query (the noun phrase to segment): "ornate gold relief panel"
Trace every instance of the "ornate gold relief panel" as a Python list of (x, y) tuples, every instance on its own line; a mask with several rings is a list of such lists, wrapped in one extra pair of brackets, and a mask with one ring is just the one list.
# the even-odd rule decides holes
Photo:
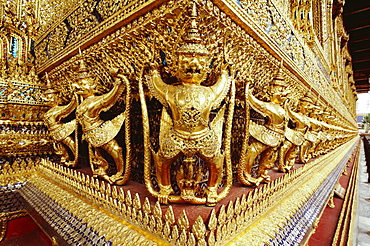
[[(154, 0), (118, 1), (108, 1), (102, 0), (98, 1), (87, 0), (83, 1), (64, 1), (60, 2), (61, 6), (64, 10), (63, 14), (57, 11), (56, 15), (60, 18), (54, 20), (48, 19), (51, 22), (43, 23), (39, 31), (39, 35), (36, 44), (37, 65), (38, 69), (45, 69), (45, 65), (55, 62), (62, 56), (67, 54), (91, 39), (119, 23), (120, 20), (127, 17), (150, 3), (154, 2)], [(50, 3), (44, 1), (46, 9), (50, 8)]]
[[(300, 41), (307, 34), (295, 33), (285, 19), (286, 17), (277, 10), (287, 5), (280, 2), (271, 0), (268, 0), (261, 3), (258, 1), (241, 1), (229, 3), (234, 8), (240, 8), (260, 26), (260, 28), (266, 32), (292, 60), (300, 70), (304, 72), (312, 85), (329, 103), (336, 102), (336, 107), (340, 107), (339, 113), (347, 110), (342, 107), (337, 97), (330, 88), (330, 83), (331, 79), (326, 68), (325, 62), (318, 60), (313, 53), (309, 51), (306, 45)], [(45, 65), (49, 65), (55, 62), (54, 56), (58, 54), (66, 54), (77, 47), (67, 46), (71, 42), (76, 45), (78, 43), (82, 44), (109, 27), (107, 24), (119, 23), (119, 20), (124, 21), (127, 16), (142, 7), (151, 3), (153, 1), (145, 1), (131, 2), (125, 1), (109, 2), (101, 0), (95, 5), (87, 1), (73, 12), (56, 28), (64, 31), (60, 32), (54, 30), (49, 33), (50, 37), (39, 40), (37, 45), (38, 65), (39, 69), (46, 69)], [(310, 1), (304, 5), (292, 2), (290, 7), (293, 15), (299, 21), (303, 15), (306, 22), (302, 24), (304, 27), (311, 28), (309, 32), (312, 37), (311, 3)], [(89, 37), (84, 36), (89, 29)], [(68, 32), (63, 26), (67, 24)], [(314, 15), (319, 17), (320, 11)], [(74, 36), (77, 38), (73, 39), (69, 36)], [(115, 18), (109, 17), (115, 14)], [(318, 5), (316, 9), (321, 9)]]
[[(76, 117), (82, 127), (84, 139), (94, 147), (87, 150), (93, 175), (104, 179), (111, 183), (122, 184), (126, 182), (119, 183), (114, 180), (116, 175), (109, 176), (106, 171), (107, 161), (98, 158), (94, 148), (104, 146), (89, 141), (91, 131), (103, 126), (103, 111), (116, 116), (125, 111), (126, 105), (132, 105), (125, 131), (130, 141), (126, 141), (126, 171), (132, 169), (132, 179), (146, 184), (148, 191), (162, 203), (177, 202), (188, 202), (213, 206), (226, 196), (232, 184), (232, 178), (238, 172), (239, 176), (253, 176), (253, 167), (260, 155), (264, 166), (260, 174), (263, 180), (249, 180), (242, 183), (250, 185), (271, 181), (268, 173), (277, 159), (277, 154), (287, 156), (280, 160), (280, 170), (286, 172), (292, 168), (298, 151), (295, 147), (303, 144), (308, 123), (301, 127), (294, 127), (287, 115), (309, 114), (296, 111), (301, 98), (308, 96), (312, 107), (319, 109), (310, 113), (313, 124), (319, 139), (310, 150), (320, 154), (326, 153), (325, 144), (332, 142), (330, 146), (334, 148), (351, 138), (351, 133), (345, 132), (335, 126), (351, 129), (351, 124), (334, 113), (336, 109), (326, 102), (331, 96), (332, 90), (319, 81), (315, 87), (288, 69), (285, 61), (280, 61), (271, 54), (246, 31), (211, 2), (196, 2), (196, 14), (190, 14), (191, 4), (187, 1), (170, 1), (141, 16), (50, 71), (49, 76), (54, 88), (59, 91), (64, 103), (72, 101), (74, 90), (79, 87), (82, 97), (76, 112)], [(83, 110), (95, 103), (94, 97), (102, 98), (120, 85), (111, 71), (121, 71), (121, 76), (126, 78), (132, 93), (118, 93), (109, 105), (102, 106), (87, 124)], [(264, 143), (249, 162), (246, 173), (238, 168), (239, 159), (246, 151), (246, 145), (254, 147), (257, 142)], [(219, 101), (211, 101), (214, 95), (209, 90), (215, 91), (221, 80), (230, 87)], [(93, 80), (82, 81), (82, 60), (86, 64)], [(315, 75), (314, 80), (324, 75), (314, 66), (309, 66), (305, 71)], [(252, 105), (252, 100), (274, 107), (273, 112)], [(291, 59), (307, 54), (296, 38), (297, 53)], [(221, 122), (215, 130), (211, 129), (212, 119)], [(212, 106), (205, 109), (198, 102), (204, 100)], [(196, 81), (188, 78), (189, 73), (203, 78)], [(279, 31), (275, 30), (276, 40), (281, 37)], [(91, 90), (88, 95), (84, 95), (84, 89)], [(127, 153), (134, 149), (132, 159)], [(295, 133), (292, 128), (300, 129), (301, 133)], [(96, 166), (104, 166), (101, 173)], [(265, 149), (270, 154), (263, 157)], [(99, 161), (106, 165), (94, 165)], [(288, 103), (276, 98), (283, 97)], [(315, 153), (306, 153), (313, 158)], [(299, 121), (311, 121), (306, 118)], [(121, 151), (117, 145), (115, 149)]]
[[(99, 94), (107, 93), (112, 87), (112, 78), (109, 72), (110, 68), (117, 68), (128, 73), (128, 78), (132, 87), (132, 108), (131, 117), (133, 158), (131, 164), (135, 174), (134, 179), (140, 182), (144, 182), (143, 157), (143, 133), (141, 127), (141, 117), (138, 88), (138, 82), (144, 78), (140, 75), (147, 63), (158, 62), (162, 79), (168, 84), (177, 85), (176, 72), (178, 67), (176, 52), (183, 43), (182, 37), (186, 34), (186, 26), (189, 25), (189, 1), (177, 1), (165, 4), (144, 15), (105, 38), (100, 42), (84, 50), (81, 55), (88, 65), (90, 72), (96, 79), (96, 88)], [(232, 131), (231, 160), (234, 165), (239, 162), (240, 148), (245, 136), (241, 133), (245, 132), (245, 88), (247, 80), (251, 81), (250, 88), (253, 88), (254, 95), (261, 100), (268, 101), (272, 99), (269, 93), (270, 82), (278, 71), (280, 61), (273, 57), (240, 27), (210, 2), (205, 3), (199, 2), (197, 6), (198, 15), (197, 19), (199, 32), (210, 55), (209, 74), (203, 85), (208, 86), (213, 85), (220, 74), (221, 68), (225, 61), (232, 63), (233, 79), (236, 85), (235, 100), (235, 108)], [(61, 91), (61, 96), (65, 102), (71, 99), (72, 84), (76, 81), (80, 56), (72, 58), (52, 70), (49, 74), (50, 79), (55, 88)], [(147, 99), (151, 130), (150, 141), (155, 151), (158, 147), (158, 139), (160, 132), (160, 122), (162, 106), (160, 102), (154, 99)], [(294, 101), (310, 91), (300, 80), (283, 66), (280, 73), (289, 92), (288, 99)], [(123, 94), (110, 112), (119, 112), (126, 101)], [(256, 112), (252, 113), (252, 119), (263, 120)], [(150, 97), (150, 93), (146, 89), (145, 96)], [(156, 179), (149, 178), (152, 183)]]
[[(323, 34), (324, 29), (323, 22), (324, 15), (322, 5), (317, 3), (315, 6), (315, 10), (312, 14), (312, 6), (313, 2), (309, 1), (303, 4), (299, 1), (290, 1), (291, 22), (281, 13), (284, 13), (283, 5), (280, 1), (266, 0), (261, 4), (257, 1), (240, 1), (240, 4), (233, 3), (225, 1), (240, 8), (270, 37), (278, 44), (279, 48), (288, 55), (297, 66), (299, 70), (305, 74), (308, 82), (313, 89), (332, 107), (337, 109), (338, 114), (342, 114), (344, 119), (348, 119), (353, 118), (353, 113), (350, 114), (342, 99), (332, 90), (332, 75), (333, 71), (330, 71), (330, 57), (324, 57), (321, 45), (315, 42), (311, 43), (314, 39), (314, 35), (318, 35), (318, 40)], [(321, 34), (316, 33), (313, 29), (313, 22), (312, 18), (315, 18), (314, 23), (320, 23)], [(331, 23), (331, 19), (326, 10), (325, 17), (327, 22)], [(350, 100), (355, 101), (353, 94)], [(333, 55), (339, 53), (332, 50)], [(325, 30), (329, 28), (331, 24), (325, 27)], [(328, 35), (335, 35), (335, 33), (329, 33)], [(351, 125), (355, 123), (352, 119)]]

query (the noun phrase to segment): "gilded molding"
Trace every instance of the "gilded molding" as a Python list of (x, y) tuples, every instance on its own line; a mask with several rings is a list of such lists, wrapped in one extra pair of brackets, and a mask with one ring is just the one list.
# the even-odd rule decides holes
[(0, 213), (0, 242), (4, 240), (6, 233), (7, 229), (7, 225), (10, 220), (13, 220), (17, 218), (23, 217), (28, 215), (29, 214), (25, 211), (15, 211), (17, 212), (5, 213)]
[[(97, 205), (105, 208), (123, 219), (127, 220), (162, 239), (173, 243), (190, 242), (195, 238), (197, 242), (205, 240), (210, 245), (214, 242), (225, 244), (242, 243), (249, 245), (259, 242), (268, 242), (276, 237), (278, 230), (288, 223), (291, 217), (298, 213), (299, 209), (315, 192), (321, 184), (336, 169), (333, 180), (328, 180), (329, 187), (334, 186), (355, 144), (356, 146), (359, 139), (354, 139), (329, 153), (291, 172), (272, 182), (254, 189), (246, 195), (242, 195), (234, 202), (230, 201), (227, 206), (222, 205), (218, 213), (214, 211), (210, 214), (210, 219), (207, 224), (198, 219), (199, 225), (189, 226), (185, 212), (179, 217), (177, 223), (173, 221), (172, 209), (168, 210), (164, 217), (158, 202), (152, 208), (146, 198), (142, 204), (137, 193), (133, 199), (130, 191), (124, 192), (118, 190), (116, 186), (112, 186), (108, 183), (93, 179), (86, 175), (59, 165), (43, 160), (38, 170), (44, 177), (54, 180), (65, 189), (76, 192), (77, 196), (88, 200)], [(327, 197), (315, 201), (325, 206)], [(204, 226), (209, 229), (204, 236), (200, 236), (200, 231), (204, 231)], [(43, 182), (39, 183), (39, 189), (50, 189), (40, 187)], [(278, 207), (283, 209), (275, 209)]]
[[(149, 233), (137, 227), (125, 220), (113, 214), (109, 211), (112, 207), (103, 209), (98, 205), (87, 200), (78, 195), (59, 186), (48, 178), (47, 180), (43, 175), (32, 175), (27, 181), (32, 185), (27, 185), (32, 192), (24, 191), (21, 192), (36, 210), (50, 223), (61, 215), (57, 213), (49, 213), (47, 206), (37, 206), (37, 201), (32, 199), (33, 194), (39, 193), (39, 196), (45, 196), (42, 200), (50, 199), (64, 210), (71, 214), (73, 216), (72, 221), (76, 221), (75, 226), (79, 225), (78, 220), (83, 224), (86, 223), (85, 228), (90, 228), (98, 235), (97, 239), (101, 238), (105, 241), (110, 241), (115, 244), (124, 244), (128, 242), (133, 242), (144, 245), (154, 245), (165, 243)], [(72, 236), (77, 244), (78, 240), (74, 232), (73, 231), (80, 228), (72, 229), (63, 232), (59, 231), (67, 242)], [(55, 228), (59, 233), (58, 224), (54, 223)], [(129, 216), (136, 216), (135, 210)], [(111, 200), (109, 198), (104, 196), (105, 199)], [(64, 202), (68, 200), (68, 204)]]
[[(255, 23), (244, 9), (240, 8), (236, 3), (225, 1), (215, 1), (216, 4), (220, 5), (222, 10), (232, 18), (239, 25), (246, 29), (246, 31), (266, 49), (274, 56), (278, 59), (284, 58), (284, 60), (289, 69), (289, 72), (299, 77), (291, 79), (295, 80), (299, 79), (303, 87), (312, 91), (324, 105), (330, 104), (337, 114), (342, 115), (340, 118), (340, 122), (356, 127), (354, 121), (348, 119), (353, 119), (352, 114), (349, 114), (348, 108), (344, 107), (342, 99), (339, 98), (337, 94), (333, 92), (328, 80), (323, 77), (319, 68), (316, 64), (316, 59), (312, 58), (316, 55), (308, 48), (304, 48), (303, 41), (298, 41), (300, 36), (297, 34), (293, 36), (296, 37), (297, 46), (296, 49), (304, 51), (304, 54), (300, 53), (300, 57), (305, 57), (304, 62), (306, 64), (303, 69), (304, 71), (296, 65), (296, 61), (298, 58), (287, 56), (287, 52), (283, 49), (290, 46), (285, 45), (282, 50), (270, 36), (270, 32), (268, 33), (262, 30), (260, 26)], [(104, 46), (115, 39), (115, 42), (121, 42), (117, 40), (124, 28), (108, 36), (105, 39), (92, 47), (88, 48), (87, 53), (99, 50), (99, 47)], [(63, 67), (72, 65), (75, 61), (72, 57), (70, 61), (64, 62), (62, 66), (58, 66), (56, 71), (54, 68), (52, 72), (53, 73), (59, 70)], [(132, 24), (127, 26), (129, 28), (138, 28), (139, 23), (134, 20)], [(145, 20), (144, 15), (139, 18), (140, 25), (144, 26)], [(273, 19), (278, 23), (284, 23), (284, 21), (279, 19), (277, 20)], [(276, 41), (280, 38), (279, 36), (273, 37)], [(323, 83), (320, 81), (327, 81), (327, 83)], [(294, 51), (292, 55), (297, 54)]]
[[(259, 6), (255, 3), (247, 2), (249, 9), (243, 8), (234, 1), (228, 0), (214, 0), (215, 4), (241, 26), (256, 40), (275, 57), (278, 59), (284, 59), (288, 66), (290, 71), (300, 78), (301, 82), (316, 92), (327, 104), (331, 104), (338, 114), (342, 114), (342, 120), (354, 125), (353, 114), (354, 107), (350, 113), (347, 108), (343, 106), (343, 100), (339, 98), (338, 94), (334, 93), (330, 84), (330, 77), (322, 75), (329, 72), (325, 69), (321, 69), (319, 63), (317, 63), (316, 56), (312, 49), (306, 45), (300, 34), (296, 32), (289, 23), (291, 21), (284, 20), (282, 16), (278, 14), (278, 9), (272, 4), (270, 0), (263, 5)], [(291, 31), (298, 45), (292, 48), (290, 43), (284, 44), (286, 37), (284, 29)], [(268, 28), (269, 23), (277, 23), (278, 27), (280, 31), (271, 32)], [(275, 14), (265, 16), (267, 11), (275, 12)], [(299, 60), (303, 66), (299, 67)], [(260, 18), (260, 14), (266, 17)], [(264, 22), (265, 18), (270, 20)], [(321, 82), (326, 80), (326, 84)], [(355, 103), (355, 98), (351, 99)], [(297, 49), (297, 51), (292, 50), (293, 48)], [(291, 56), (287, 55), (291, 53)]]
[[(353, 243), (353, 239), (356, 225), (355, 226), (357, 206), (358, 182), (359, 173), (360, 155), (359, 145), (358, 144), (354, 157), (352, 169), (344, 199), (344, 200), (339, 217), (333, 240), (333, 245), (349, 245)], [(353, 158), (353, 155), (350, 157)]]

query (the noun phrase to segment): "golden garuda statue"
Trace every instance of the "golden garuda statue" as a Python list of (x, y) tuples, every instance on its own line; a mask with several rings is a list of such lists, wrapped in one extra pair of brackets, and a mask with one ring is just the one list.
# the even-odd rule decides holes
[(318, 102), (308, 111), (310, 111), (309, 115), (310, 125), (309, 131), (306, 135), (307, 139), (309, 139), (310, 143), (305, 152), (306, 153), (304, 159), (306, 162), (310, 159), (318, 155), (318, 153), (316, 153), (317, 147), (321, 143), (323, 138), (324, 138), (324, 134), (322, 130), (323, 126), (323, 123), (321, 122), (321, 118), (320, 118), (324, 111), (322, 105), (321, 106)]
[(299, 149), (305, 141), (305, 133), (310, 125), (310, 121), (306, 115), (307, 109), (307, 99), (303, 96), (299, 101), (291, 100), (287, 103), (285, 103), (285, 109), (288, 114), (290, 121), (285, 130), (285, 139), (282, 145), (279, 150), (278, 166), (278, 170), (282, 172), (287, 172), (292, 169), (298, 156)]
[[(260, 125), (247, 118), (248, 124), (246, 127), (246, 135), (243, 143), (242, 152), (237, 172), (239, 181), (245, 185), (252, 186), (257, 186), (262, 182), (270, 182), (270, 177), (268, 174), (269, 169), (275, 166), (275, 162), (278, 157), (278, 150), (285, 137), (285, 128), (289, 119), (287, 113), (282, 105), (285, 101), (290, 91), (286, 89), (286, 85), (279, 69), (278, 73), (271, 83), (271, 98), (269, 102), (262, 101), (253, 96), (252, 91), (249, 87), (250, 81), (247, 82), (245, 94), (246, 100), (246, 110), (249, 111), (248, 105), (257, 112), (266, 118), (267, 122), (263, 125)], [(252, 168), (259, 154), (261, 156), (258, 163), (257, 177), (254, 177)], [(248, 138), (250, 134), (251, 139)]]
[(304, 133), (304, 139), (305, 139), (303, 143), (300, 147), (300, 149), (298, 157), (298, 161), (301, 163), (307, 163), (308, 159), (308, 150), (316, 140), (317, 138), (317, 134), (313, 133), (310, 128), (313, 128), (311, 121), (309, 117), (310, 112), (316, 107), (313, 102), (312, 98), (307, 95), (300, 99), (299, 112), (305, 116), (305, 117), (309, 122), (307, 123), (307, 127)]
[[(48, 88), (45, 92), (45, 100), (47, 104), (51, 107), (44, 115), (44, 120), (48, 128), (50, 135), (54, 141), (53, 146), (55, 150), (57, 155), (61, 156), (61, 163), (68, 166), (75, 167), (77, 166), (78, 151), (76, 143), (77, 137), (76, 128), (77, 130), (77, 123), (75, 119), (66, 123), (62, 122), (62, 120), (70, 115), (76, 109), (77, 105), (77, 97), (73, 96), (70, 102), (66, 105), (59, 105), (59, 101), (58, 90), (52, 89), (50, 81), (46, 73), (47, 86)], [(75, 133), (73, 137), (74, 131)]]
[[(93, 172), (93, 176), (102, 178), (112, 184), (124, 185), (128, 180), (130, 175), (130, 163), (124, 160), (123, 154), (123, 150), (115, 138), (119, 132), (128, 114), (128, 110), (120, 114), (113, 119), (105, 121), (100, 118), (100, 112), (109, 110), (117, 101), (122, 92), (130, 86), (128, 79), (117, 71), (112, 70), (112, 74), (115, 79), (113, 88), (108, 93), (101, 95), (96, 95), (96, 81), (92, 78), (88, 72), (85, 62), (81, 58), (80, 63), (78, 79), (75, 86), (78, 88), (77, 94), (84, 98), (77, 108), (76, 115), (78, 122), (82, 127), (83, 135), (83, 140), (86, 140), (89, 146), (89, 154), (90, 164)], [(114, 160), (116, 168), (116, 173), (110, 177), (108, 174), (109, 162), (103, 157), (102, 150), (106, 151)]]
[[(187, 202), (195, 204), (205, 204), (209, 206), (213, 206), (227, 195), (232, 183), (232, 176), (230, 154), (230, 146), (231, 126), (234, 103), (235, 86), (229, 74), (230, 65), (225, 62), (222, 67), (218, 79), (209, 86), (201, 85), (206, 79), (209, 72), (211, 63), (208, 50), (203, 44), (199, 34), (196, 19), (197, 15), (194, 3), (191, 15), (191, 21), (184, 39), (185, 43), (177, 50), (177, 70), (176, 74), (179, 84), (164, 83), (158, 66), (151, 64), (146, 80), (150, 92), (163, 106), (160, 124), (159, 139), (159, 147), (158, 151), (151, 150), (154, 161), (156, 176), (159, 188), (155, 189), (151, 181), (150, 154), (146, 150), (144, 177), (147, 188), (153, 196), (157, 197), (160, 203), (165, 204), (172, 202)], [(143, 115), (144, 133), (144, 145), (147, 149), (150, 144), (148, 138), (149, 129), (145, 113), (147, 109), (142, 84), (140, 80), (139, 85)], [(226, 105), (220, 109), (220, 105), (228, 94), (231, 85), (231, 97), (229, 101), (228, 116), (225, 128), (228, 137), (225, 141), (225, 152), (221, 150)], [(182, 160), (181, 166), (175, 172), (176, 182), (171, 177), (173, 163), (178, 160)], [(218, 193), (219, 186), (223, 177), (223, 171), (226, 165), (227, 182), (222, 191)], [(213, 120), (210, 119), (211, 111), (219, 109)], [(180, 194), (175, 194), (173, 187), (175, 182), (178, 187)], [(207, 180), (206, 189), (201, 188), (200, 182)], [(205, 162), (205, 167), (196, 164)]]

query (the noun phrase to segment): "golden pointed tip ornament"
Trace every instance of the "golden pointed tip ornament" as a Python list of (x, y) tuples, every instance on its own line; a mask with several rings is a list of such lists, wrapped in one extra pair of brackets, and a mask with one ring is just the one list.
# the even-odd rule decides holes
[(57, 93), (58, 91), (52, 88), (51, 81), (49, 79), (47, 71), (45, 74), (46, 84), (47, 82), (47, 88), (48, 88), (44, 93), (44, 94), (48, 94)]
[(90, 78), (92, 77), (89, 72), (88, 69), (88, 68), (84, 60), (82, 59), (80, 59), (80, 61), (77, 78), (79, 79)]
[(209, 53), (205, 46), (202, 44), (202, 40), (203, 41), (201, 37), (198, 29), (197, 20), (196, 20), (198, 16), (195, 3), (193, 3), (192, 10), (190, 16), (191, 21), (190, 25), (187, 29), (184, 39), (185, 42), (177, 51), (178, 54), (201, 54), (208, 55)]

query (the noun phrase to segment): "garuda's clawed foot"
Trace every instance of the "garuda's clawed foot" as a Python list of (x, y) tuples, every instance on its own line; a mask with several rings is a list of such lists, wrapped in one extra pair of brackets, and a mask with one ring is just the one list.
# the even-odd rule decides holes
[(253, 177), (249, 174), (245, 174), (244, 176), (245, 178), (245, 182), (243, 182), (245, 185), (250, 186), (259, 186), (262, 181), (264, 181), (264, 178), (262, 177), (255, 178)]
[(257, 178), (260, 180), (259, 183), (267, 183), (271, 182), (271, 178), (267, 173), (266, 175), (262, 175), (259, 177)]
[(160, 190), (158, 196), (158, 200), (161, 204), (168, 205), (169, 201), (169, 195), (174, 193), (173, 189), (172, 189), (171, 185), (163, 185), (159, 184)]
[(206, 190), (206, 205), (209, 206), (214, 206), (216, 205), (218, 196), (217, 191), (217, 187), (207, 187)]
[(290, 171), (291, 167), (286, 165), (287, 166), (279, 166), (278, 169), (280, 172), (286, 173)]
[(107, 174), (102, 174), (104, 175), (99, 175), (99, 177), (106, 181), (110, 184), (112, 185), (113, 183), (110, 178)]
[(113, 184), (122, 185), (125, 183), (124, 177), (121, 172), (119, 172), (115, 174), (110, 177), (110, 179)]
[(69, 167), (75, 168), (77, 166), (77, 162), (75, 161), (67, 161), (69, 162), (65, 162), (65, 165)]

